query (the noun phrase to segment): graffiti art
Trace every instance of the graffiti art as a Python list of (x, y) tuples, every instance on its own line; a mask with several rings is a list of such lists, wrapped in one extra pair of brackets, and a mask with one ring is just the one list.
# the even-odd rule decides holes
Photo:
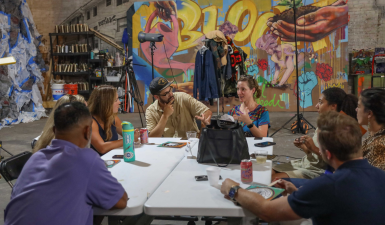
[[(221, 31), (226, 37), (232, 49), (238, 49), (244, 52), (247, 57), (242, 65), (247, 74), (251, 75), (260, 83), (263, 93), (258, 102), (272, 111), (278, 111), (295, 110), (297, 103), (296, 96), (299, 95), (300, 107), (310, 111), (315, 111), (316, 100), (322, 91), (330, 87), (347, 87), (348, 49), (348, 5), (342, 0), (243, 0), (178, 0), (176, 1), (148, 2), (135, 2), (133, 6), (136, 13), (132, 17), (133, 38), (138, 36), (139, 31), (151, 33), (160, 33), (164, 35), (164, 41), (156, 43), (154, 58), (155, 76), (162, 76), (171, 81), (175, 79), (176, 83), (175, 87), (176, 91), (183, 91), (192, 95), (194, 76), (194, 65), (197, 52), (203, 47), (206, 34), (215, 30)], [(133, 66), (137, 79), (143, 83), (143, 92), (148, 93), (148, 85), (150, 81), (151, 56), (148, 42), (140, 43), (134, 38), (132, 40), (134, 63), (149, 65), (147, 67)], [(238, 104), (236, 97), (224, 99), (224, 105), (227, 110)], [(297, 33), (297, 50), (294, 41)], [(298, 68), (298, 83), (297, 85), (296, 72)], [(294, 6), (296, 10), (296, 18), (294, 18)], [(238, 62), (236, 57), (230, 62)], [(295, 90), (298, 84), (299, 93)], [(296, 23), (297, 29), (293, 29)], [(152, 101), (146, 101), (148, 105)]]

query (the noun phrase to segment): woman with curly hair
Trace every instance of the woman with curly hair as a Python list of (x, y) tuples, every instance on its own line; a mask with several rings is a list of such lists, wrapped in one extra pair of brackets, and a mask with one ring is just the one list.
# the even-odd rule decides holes
[(269, 112), (266, 108), (256, 102), (257, 99), (261, 96), (262, 92), (259, 86), (257, 81), (250, 74), (245, 76), (241, 76), (237, 83), (237, 92), (239, 99), (242, 104), (235, 106), (230, 110), (228, 114), (234, 117), (234, 119), (240, 121), (241, 126), (243, 126), (243, 130), (246, 136), (251, 137), (267, 137), (268, 129), (270, 126)]

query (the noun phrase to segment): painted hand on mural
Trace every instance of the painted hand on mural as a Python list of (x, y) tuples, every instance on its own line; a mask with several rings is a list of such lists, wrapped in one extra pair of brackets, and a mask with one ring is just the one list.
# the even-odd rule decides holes
[[(297, 41), (301, 41), (314, 42), (319, 40), (325, 37), (337, 29), (342, 27), (348, 24), (348, 7), (344, 1), (340, 0), (329, 6), (324, 7), (299, 17), (297, 20)], [(294, 24), (286, 21), (280, 20), (273, 22), (273, 18), (269, 18), (267, 25), (270, 26), (273, 31), (273, 33), (281, 37), (281, 40), (287, 42), (294, 42), (295, 38), (295, 28)]]
[(248, 72), (247, 70), (248, 75), (252, 75), (256, 80), (259, 72), (259, 69), (257, 65), (250, 65), (248, 68)]
[(317, 77), (313, 71), (309, 72), (307, 72), (298, 77), (300, 94), (300, 104), (302, 108), (306, 108), (311, 106), (313, 105), (312, 96), (312, 91), (317, 84), (318, 84), (318, 80)]
[(317, 63), (316, 71), (316, 75), (321, 79), (325, 81), (330, 81), (333, 74), (333, 68), (327, 64), (325, 63), (319, 64), (321, 63)]
[(172, 21), (171, 15), (175, 15), (176, 17), (176, 3), (173, 1), (159, 1), (155, 2), (154, 3), (155, 8), (156, 6), (157, 12), (159, 17), (165, 21)]
[[(145, 33), (160, 33), (164, 35), (163, 42), (156, 43), (156, 48), (154, 51), (154, 66), (160, 68), (168, 68), (179, 69), (183, 70), (186, 75), (188, 70), (194, 68), (194, 63), (184, 63), (176, 61), (170, 59), (173, 54), (175, 53), (179, 46), (178, 37), (179, 28), (178, 21), (176, 16), (176, 12), (172, 13), (166, 13), (171, 11), (171, 9), (176, 9), (175, 3), (171, 1), (167, 1), (159, 3), (155, 3), (155, 7), (158, 7), (150, 16), (146, 24)], [(145, 42), (140, 44), (143, 53), (148, 61), (151, 62), (150, 42)], [(151, 28), (151, 25), (153, 21), (158, 15), (161, 19), (163, 17), (167, 20), (169, 15), (170, 24), (172, 22), (172, 28), (165, 23), (159, 22)]]

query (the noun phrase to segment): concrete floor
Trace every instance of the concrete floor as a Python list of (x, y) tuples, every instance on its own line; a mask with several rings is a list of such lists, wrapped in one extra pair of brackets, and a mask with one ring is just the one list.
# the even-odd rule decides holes
[[(4, 128), (0, 130), (0, 141), (2, 141), (4, 148), (13, 154), (17, 154), (26, 151), (31, 151), (31, 140), (40, 134), (46, 121), (45, 118), (31, 123), (24, 124), (20, 124), (13, 126)], [(293, 143), (294, 139), (301, 136), (297, 134), (295, 135), (287, 130), (283, 129), (272, 137), (277, 144), (274, 148), (274, 154), (279, 155), (285, 155), (278, 158), (279, 161), (284, 162), (289, 159), (287, 156), (298, 158), (304, 156), (304, 153), (294, 146)], [(294, 116), (294, 113), (286, 112), (270, 112), (271, 127), (269, 130), (269, 134), (271, 135), (292, 117)], [(3, 225), (4, 210), (10, 199), (11, 189), (9, 185), (2, 179), (0, 179), (0, 225)], [(139, 114), (135, 113), (129, 114), (120, 114), (119, 116), (122, 121), (129, 121), (136, 127), (141, 127), (141, 124)], [(317, 112), (307, 112), (303, 115), (312, 125), (316, 126), (316, 121), (318, 114)], [(153, 224), (187, 224), (187, 222), (163, 221), (154, 221)], [(9, 155), (3, 151), (1, 151), (1, 155), (8, 159)], [(312, 136), (315, 130), (310, 130), (308, 135)], [(285, 127), (290, 129), (290, 126), (293, 121), (292, 121)], [(197, 222), (197, 224), (202, 225), (205, 223), (203, 222)]]

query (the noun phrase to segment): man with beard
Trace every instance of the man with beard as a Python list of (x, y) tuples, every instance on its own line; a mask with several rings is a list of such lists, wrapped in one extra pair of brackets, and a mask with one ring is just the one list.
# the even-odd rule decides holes
[(200, 132), (194, 118), (200, 119), (203, 125), (209, 125), (212, 113), (207, 106), (185, 93), (181, 92), (173, 93), (173, 88), (169, 86), (173, 83), (168, 81), (164, 78), (158, 77), (151, 81), (149, 88), (151, 93), (156, 100), (153, 104), (148, 107), (146, 111), (146, 119), (148, 132), (150, 137), (179, 137), (186, 138), (186, 131), (193, 131)]
[(221, 187), (222, 194), (238, 203), (265, 221), (281, 221), (294, 220), (302, 218), (312, 218), (314, 225), (339, 225), (384, 224), (385, 218), (384, 208), (385, 204), (385, 172), (369, 164), (367, 159), (363, 159), (363, 154), (361, 148), (361, 141), (362, 135), (360, 127), (356, 120), (349, 116), (334, 111), (330, 111), (320, 115), (317, 122), (319, 148), (322, 159), (335, 169), (334, 174), (326, 174), (308, 181), (299, 190), (290, 182), (281, 180), (276, 186), (285, 189), (284, 195), (291, 194), (287, 197), (283, 197), (270, 201), (266, 200), (259, 194), (240, 188), (239, 184), (229, 179), (225, 180)]
[(4, 224), (53, 224), (57, 225), (80, 224), (93, 225), (93, 205), (106, 209), (121, 209), (126, 207), (128, 197), (122, 186), (111, 174), (107, 169), (104, 162), (96, 152), (88, 147), (91, 139), (92, 118), (88, 108), (82, 103), (76, 102), (62, 104), (54, 112), (54, 128), (55, 138), (49, 146), (33, 154), (24, 167), (13, 189), (10, 202), (5, 209)]

